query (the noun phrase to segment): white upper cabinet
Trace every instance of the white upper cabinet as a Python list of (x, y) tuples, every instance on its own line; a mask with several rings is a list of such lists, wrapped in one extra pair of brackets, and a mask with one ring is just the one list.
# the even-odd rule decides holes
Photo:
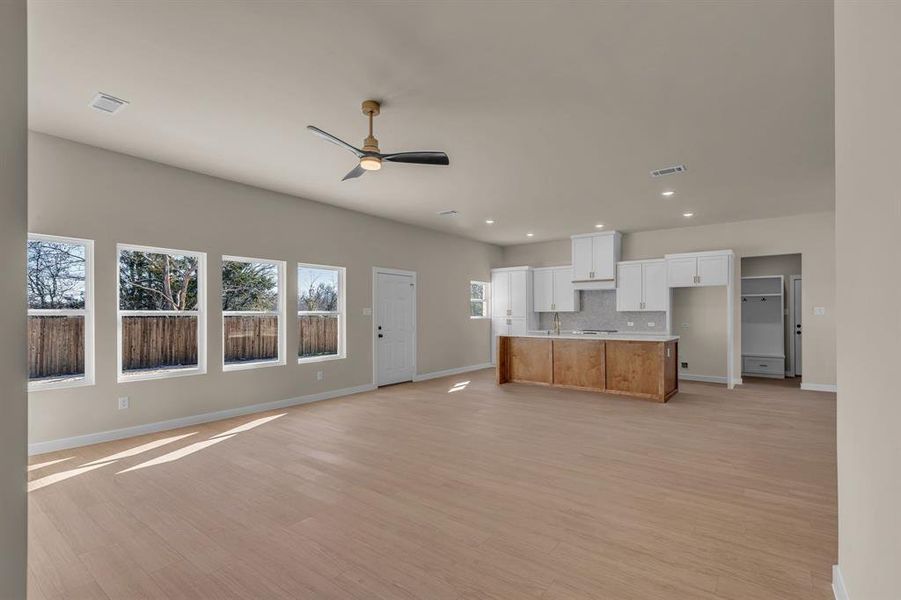
[(664, 260), (645, 262), (642, 266), (642, 273), (644, 310), (653, 311), (668, 311), (670, 307), (670, 292), (667, 282), (667, 266)]
[(539, 312), (574, 312), (579, 310), (578, 294), (573, 287), (573, 269), (569, 267), (553, 267), (549, 268), (541, 268), (533, 270), (534, 300), (534, 311)]
[(642, 296), (642, 267), (641, 263), (619, 263), (618, 270), (616, 296), (617, 311), (636, 311), (641, 310)]
[(533, 306), (533, 271), (527, 267), (492, 269), (490, 293), (492, 310), (492, 318), (528, 319), (530, 328), (534, 329), (532, 321), (535, 319)]
[(574, 289), (615, 289), (616, 265), (619, 260), (621, 251), (621, 234), (613, 231), (609, 232), (572, 236), (573, 277)]
[(525, 270), (516, 270), (510, 272), (510, 311), (509, 316), (523, 319), (526, 315), (531, 299), (526, 297), (529, 292), (528, 279), (529, 271)]
[(492, 309), (492, 317), (505, 317), (510, 316), (510, 273), (505, 271), (496, 271), (492, 273), (490, 285), (490, 293)]
[(575, 289), (573, 285), (573, 267), (561, 267), (553, 269), (553, 289), (554, 293), (553, 308), (554, 312), (576, 312), (580, 310), (579, 293)]
[(666, 255), (667, 281), (669, 287), (688, 287), (725, 286), (729, 284), (731, 262), (734, 255), (731, 250), (668, 255)]
[(664, 260), (651, 260), (649, 261), (636, 261), (622, 262), (618, 264), (617, 285), (617, 311), (669, 311), (669, 291), (666, 278), (666, 264)]

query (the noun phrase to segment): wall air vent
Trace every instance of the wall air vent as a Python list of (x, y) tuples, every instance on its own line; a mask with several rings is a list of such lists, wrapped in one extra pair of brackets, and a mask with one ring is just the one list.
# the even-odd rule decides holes
[(453, 216), (458, 214), (458, 211), (451, 209), (447, 210), (444, 210), (437, 213), (438, 215), (443, 216)]
[(97, 94), (90, 104), (91, 107), (99, 111), (111, 114), (115, 113), (130, 103), (126, 101), (101, 92)]
[(688, 171), (685, 165), (677, 165), (673, 166), (651, 171), (651, 177), (658, 177), (681, 173)]

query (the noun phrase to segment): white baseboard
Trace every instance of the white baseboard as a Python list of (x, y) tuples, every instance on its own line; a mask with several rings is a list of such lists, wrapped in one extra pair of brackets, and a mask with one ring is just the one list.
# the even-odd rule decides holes
[(158, 422), (66, 438), (28, 444), (28, 454), (32, 455), (84, 446), (200, 424), (244, 415), (289, 407), (374, 390), (372, 383), (358, 386), (334, 390), (282, 400), (256, 404)]
[[(728, 380), (726, 376), (721, 376), (699, 375), (687, 373), (679, 373), (678, 378), (682, 380), (726, 384)], [(740, 384), (740, 380), (736, 380), (736, 384)]]
[(837, 392), (837, 386), (834, 384), (822, 384), (801, 382), (801, 389), (809, 391), (832, 392)]
[(414, 376), (413, 381), (416, 382), (428, 380), (443, 377), (461, 374), (478, 370), (488, 369), (494, 366), (490, 363), (484, 363), (482, 364), (474, 365), (463, 367), (445, 370), (419, 374)]
[(835, 564), (832, 569), (833, 575), (832, 587), (835, 599), (836, 600), (850, 600), (845, 586), (839, 565)]

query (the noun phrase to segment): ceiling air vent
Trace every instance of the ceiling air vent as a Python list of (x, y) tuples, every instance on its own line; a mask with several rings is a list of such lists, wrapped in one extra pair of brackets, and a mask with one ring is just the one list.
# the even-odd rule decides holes
[(446, 210), (438, 212), (437, 214), (441, 216), (453, 216), (458, 214), (458, 211), (451, 209), (447, 210)]
[(651, 177), (658, 177), (681, 173), (688, 171), (685, 165), (677, 165), (673, 166), (651, 171)]
[(99, 111), (111, 114), (113, 114), (130, 103), (126, 101), (104, 93), (98, 93), (90, 104), (91, 107)]

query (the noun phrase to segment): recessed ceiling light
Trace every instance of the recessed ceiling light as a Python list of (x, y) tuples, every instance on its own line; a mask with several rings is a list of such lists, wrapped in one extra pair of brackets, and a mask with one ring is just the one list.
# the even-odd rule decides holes
[(130, 103), (129, 102), (101, 92), (99, 92), (94, 98), (91, 103), (90, 106), (95, 109), (102, 112), (113, 114)]
[(600, 229), (604, 227), (604, 224), (600, 223), (599, 223), (595, 225), (595, 229), (596, 228)]
[(491, 225), (495, 223), (495, 220), (491, 219), (484, 220), (486, 224)]
[(529, 232), (525, 235), (527, 235), (527, 237), (533, 237), (535, 233)]
[(685, 212), (684, 214), (683, 212), (683, 217), (689, 218), (695, 215), (694, 214), (693, 212)]
[(675, 192), (672, 190), (668, 190), (661, 193), (661, 195), (665, 197), (669, 197), (673, 195), (674, 195)]

